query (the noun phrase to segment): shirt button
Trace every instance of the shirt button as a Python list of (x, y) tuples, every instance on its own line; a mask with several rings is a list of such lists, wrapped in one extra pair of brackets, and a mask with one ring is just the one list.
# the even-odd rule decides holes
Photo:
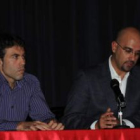
[(15, 106), (11, 106), (12, 110), (14, 107)]

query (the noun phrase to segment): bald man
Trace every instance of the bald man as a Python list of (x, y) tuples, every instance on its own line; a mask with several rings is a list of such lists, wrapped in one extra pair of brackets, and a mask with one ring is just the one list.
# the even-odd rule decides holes
[(118, 119), (118, 108), (115, 95), (111, 87), (110, 88), (110, 83), (111, 79), (117, 79), (119, 82), (119, 87), (126, 100), (126, 107), (122, 109), (123, 115), (123, 123), (124, 123), (131, 128), (140, 127), (140, 68), (137, 66), (135, 66), (140, 56), (140, 34), (139, 30), (133, 27), (127, 27), (127, 28), (120, 30), (115, 40), (111, 44), (112, 50), (112, 54), (107, 61), (93, 68), (80, 71), (76, 78), (72, 88), (69, 94), (68, 102), (66, 107), (62, 121), (65, 125), (65, 129), (100, 129), (113, 128), (116, 126), (120, 125), (120, 121)]

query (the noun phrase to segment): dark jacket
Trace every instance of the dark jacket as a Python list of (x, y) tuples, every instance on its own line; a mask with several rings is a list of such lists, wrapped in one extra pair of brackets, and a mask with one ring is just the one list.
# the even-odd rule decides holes
[[(99, 65), (98, 66), (91, 69), (81, 71), (77, 76), (71, 90), (69, 94), (68, 102), (64, 112), (64, 117), (63, 115), (62, 121), (65, 125), (65, 129), (86, 129), (90, 128), (90, 126), (94, 121), (99, 119), (100, 115), (106, 112), (107, 108), (111, 107), (109, 108), (114, 112), (116, 117), (118, 116), (118, 108), (117, 103), (114, 92), (113, 91), (110, 86), (111, 76), (108, 61), (104, 63)], [(126, 90), (125, 98), (126, 102), (126, 108), (123, 109), (123, 119), (127, 119), (131, 121), (135, 126), (136, 127), (140, 127), (140, 68), (136, 66), (131, 70), (128, 80)]]

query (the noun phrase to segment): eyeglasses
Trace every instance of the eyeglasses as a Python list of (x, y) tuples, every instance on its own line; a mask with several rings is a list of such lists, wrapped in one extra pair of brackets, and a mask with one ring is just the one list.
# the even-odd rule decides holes
[(125, 50), (123, 51), (127, 54), (133, 54), (138, 57), (140, 57), (140, 50), (135, 52), (134, 51), (132, 48), (125, 46), (127, 47), (123, 47), (116, 41), (115, 41), (119, 47), (123, 50)]

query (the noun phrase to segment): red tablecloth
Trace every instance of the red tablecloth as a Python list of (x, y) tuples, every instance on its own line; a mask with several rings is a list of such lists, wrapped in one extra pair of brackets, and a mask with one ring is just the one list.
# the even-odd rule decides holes
[(0, 134), (0, 140), (140, 140), (140, 129), (108, 129), (104, 130), (72, 130), (54, 131), (1, 131)]

